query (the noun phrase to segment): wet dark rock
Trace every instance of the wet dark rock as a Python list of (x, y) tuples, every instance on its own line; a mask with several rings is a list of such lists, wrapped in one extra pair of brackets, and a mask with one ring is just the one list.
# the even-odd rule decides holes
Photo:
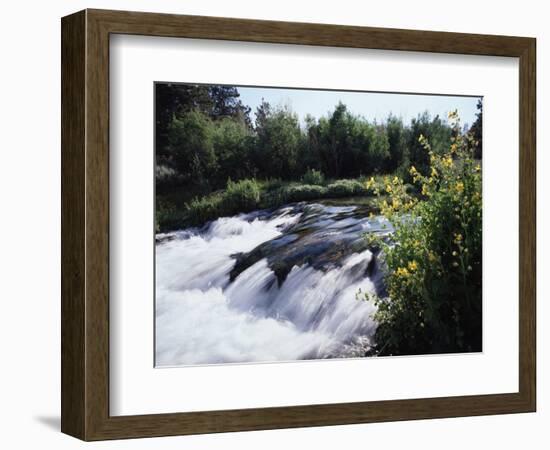
[[(281, 236), (260, 245), (249, 252), (234, 255), (236, 262), (230, 273), (231, 282), (248, 268), (265, 257), (269, 266), (276, 276), (279, 286), (283, 283), (291, 270), (295, 266), (310, 265), (316, 269), (325, 271), (340, 266), (347, 256), (366, 250), (369, 246), (364, 234), (369, 233), (387, 233), (388, 229), (386, 224), (378, 219), (368, 219), (368, 209), (350, 206), (338, 207), (315, 204), (299, 204), (296, 208), (301, 208), (302, 215), (298, 221), (286, 229)], [(367, 275), (371, 278), (376, 278), (377, 258), (373, 258), (367, 269)], [(378, 253), (378, 249), (373, 249), (373, 253)]]

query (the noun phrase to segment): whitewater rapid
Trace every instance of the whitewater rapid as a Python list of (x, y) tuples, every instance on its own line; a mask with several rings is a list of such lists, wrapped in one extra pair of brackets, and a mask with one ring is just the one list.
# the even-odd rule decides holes
[[(269, 215), (251, 214), (217, 219), (202, 229), (190, 229), (159, 236), (156, 246), (155, 362), (157, 367), (206, 364), (278, 361), (363, 356), (370, 346), (376, 327), (372, 318), (375, 308), (373, 302), (357, 299), (357, 291), (375, 293), (375, 284), (367, 275), (373, 254), (367, 249), (345, 255), (333, 266), (315, 269), (314, 264), (304, 263), (292, 266), (283, 280), (277, 278), (265, 257), (246, 268), (231, 281), (230, 273), (235, 265), (235, 255), (251, 252), (261, 244), (278, 239), (287, 231), (300, 224), (303, 212), (289, 206)], [(323, 233), (338, 233), (343, 223), (333, 215), (323, 219)], [(355, 231), (367, 230), (370, 225), (367, 221), (354, 221)]]

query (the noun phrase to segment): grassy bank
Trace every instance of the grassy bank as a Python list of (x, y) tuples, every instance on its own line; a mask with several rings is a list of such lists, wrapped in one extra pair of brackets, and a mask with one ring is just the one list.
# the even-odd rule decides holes
[(245, 179), (237, 182), (228, 181), (226, 188), (203, 196), (198, 196), (188, 201), (184, 200), (186, 196), (184, 192), (176, 190), (164, 195), (157, 194), (156, 217), (156, 232), (163, 232), (193, 226), (199, 226), (209, 221), (220, 217), (249, 212), (258, 209), (276, 208), (289, 203), (304, 201), (340, 201), (344, 199), (352, 199), (361, 204), (369, 203), (374, 197), (375, 189), (383, 186), (388, 177), (379, 176), (370, 178), (327, 180), (313, 172), (298, 182), (293, 181)]

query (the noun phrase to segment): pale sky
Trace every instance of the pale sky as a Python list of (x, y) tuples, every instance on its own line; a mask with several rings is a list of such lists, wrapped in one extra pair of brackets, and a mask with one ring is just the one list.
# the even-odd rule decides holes
[(448, 111), (457, 109), (462, 123), (471, 125), (475, 119), (477, 101), (480, 97), (407, 94), (361, 92), (292, 89), (247, 87), (237, 87), (243, 103), (251, 107), (251, 118), (255, 121), (255, 112), (263, 98), (273, 106), (285, 104), (290, 106), (293, 111), (297, 113), (302, 123), (307, 113), (316, 118), (327, 115), (332, 112), (339, 101), (345, 104), (353, 114), (360, 115), (371, 121), (384, 122), (390, 113), (403, 119), (405, 124), (409, 124), (411, 119), (426, 111), (433, 117), (437, 115), (446, 120)]

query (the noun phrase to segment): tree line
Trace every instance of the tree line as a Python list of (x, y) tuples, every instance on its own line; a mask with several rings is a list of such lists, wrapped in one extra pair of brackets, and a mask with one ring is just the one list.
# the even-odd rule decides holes
[[(310, 170), (319, 170), (327, 179), (353, 178), (383, 173), (399, 173), (406, 179), (409, 167), (413, 165), (422, 173), (427, 173), (430, 166), (429, 157), (419, 141), (420, 136), (427, 137), (435, 154), (441, 154), (447, 150), (455, 132), (440, 116), (431, 117), (426, 111), (407, 123), (391, 114), (384, 122), (372, 122), (349, 111), (345, 104), (340, 103), (324, 117), (317, 119), (308, 115), (302, 125), (297, 115), (289, 107), (272, 105), (263, 100), (255, 112), (255, 121), (251, 117), (251, 109), (240, 101), (238, 89), (232, 86), (187, 85), (159, 83), (155, 87), (156, 115), (156, 178), (157, 190), (172, 189), (178, 186), (193, 186), (194, 192), (207, 193), (225, 186), (228, 179), (238, 180), (247, 178), (297, 180)], [(479, 101), (477, 119), (468, 131), (470, 145), (474, 148), (476, 157), (481, 158), (481, 123), (482, 105)]]

